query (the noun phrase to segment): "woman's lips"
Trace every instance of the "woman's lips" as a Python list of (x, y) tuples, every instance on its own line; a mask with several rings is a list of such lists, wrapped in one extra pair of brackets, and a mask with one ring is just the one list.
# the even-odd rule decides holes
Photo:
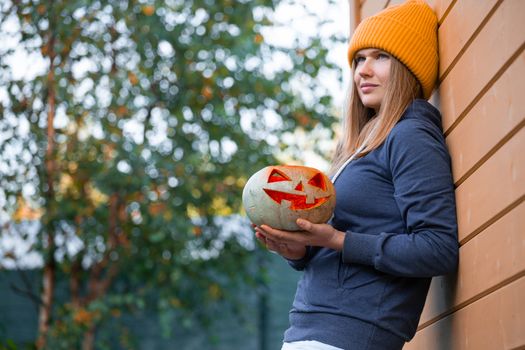
[(368, 93), (374, 91), (372, 90), (378, 86), (379, 85), (374, 84), (366, 83), (360, 85), (360, 88), (363, 93)]

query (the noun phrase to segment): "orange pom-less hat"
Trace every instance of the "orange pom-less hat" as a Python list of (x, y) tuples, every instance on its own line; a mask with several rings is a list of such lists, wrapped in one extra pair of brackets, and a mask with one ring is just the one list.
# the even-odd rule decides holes
[(409, 0), (402, 4), (390, 7), (362, 21), (356, 29), (350, 41), (348, 52), (348, 58), (351, 65), (357, 51), (368, 48), (376, 48), (387, 52), (404, 64), (414, 75), (422, 86), (424, 98), (429, 99), (437, 79), (438, 67), (437, 18), (433, 10), (422, 0)]

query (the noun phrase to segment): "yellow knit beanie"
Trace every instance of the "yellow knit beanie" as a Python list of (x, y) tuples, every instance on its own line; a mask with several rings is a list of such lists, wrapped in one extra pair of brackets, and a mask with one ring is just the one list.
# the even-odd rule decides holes
[(415, 76), (422, 86), (424, 98), (429, 99), (436, 82), (438, 69), (437, 19), (432, 9), (422, 0), (409, 0), (402, 4), (390, 7), (362, 21), (356, 29), (349, 43), (348, 58), (351, 65), (355, 54), (360, 49), (375, 48), (388, 52), (404, 64)]

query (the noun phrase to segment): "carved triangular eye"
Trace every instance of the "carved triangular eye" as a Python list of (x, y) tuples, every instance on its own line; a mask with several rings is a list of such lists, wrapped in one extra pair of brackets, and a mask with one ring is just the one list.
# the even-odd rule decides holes
[(326, 190), (326, 184), (323, 177), (321, 173), (318, 173), (312, 177), (308, 182), (308, 184), (322, 189), (322, 190)]
[(276, 169), (273, 169), (269, 176), (268, 181), (268, 183), (284, 181), (291, 181), (291, 179), (286, 175), (280, 171)]

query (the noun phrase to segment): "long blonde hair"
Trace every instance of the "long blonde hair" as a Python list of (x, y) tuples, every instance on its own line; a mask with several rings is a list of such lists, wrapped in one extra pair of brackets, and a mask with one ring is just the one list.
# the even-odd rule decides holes
[[(376, 149), (383, 143), (394, 126), (400, 119), (408, 106), (413, 100), (422, 96), (422, 89), (420, 83), (415, 77), (403, 64), (391, 56), (390, 76), (380, 108), (376, 116), (373, 109), (365, 107), (360, 100), (355, 84), (352, 78), (351, 93), (349, 93), (345, 104), (341, 138), (338, 143), (329, 173), (333, 175), (355, 151), (366, 142), (365, 146), (355, 157), (361, 157)], [(355, 64), (353, 64), (353, 71), (355, 71)]]

